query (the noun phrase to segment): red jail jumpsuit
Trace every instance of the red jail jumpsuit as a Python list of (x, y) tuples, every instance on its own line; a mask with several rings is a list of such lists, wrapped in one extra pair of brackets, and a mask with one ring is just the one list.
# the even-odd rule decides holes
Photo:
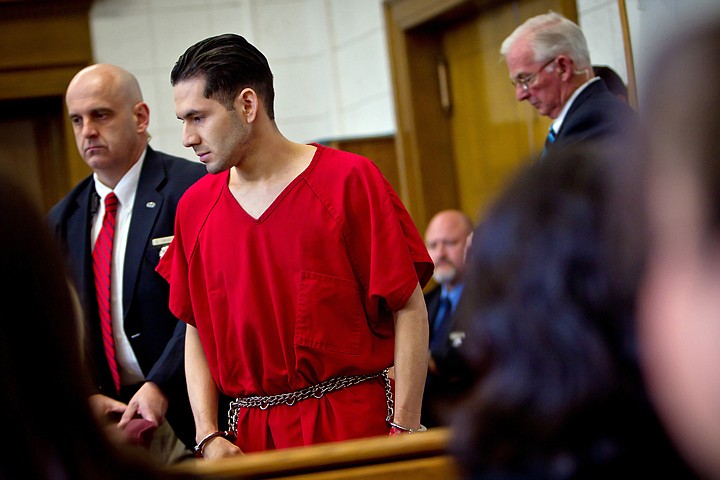
[[(174, 239), (156, 270), (170, 283), (170, 308), (181, 320), (196, 327), (217, 389), (232, 397), (282, 394), (313, 385), (333, 377), (376, 373), (393, 364), (394, 328), (392, 313), (403, 307), (419, 282), (422, 288), (432, 275), (432, 262), (417, 229), (396, 193), (374, 164), (366, 158), (314, 144), (318, 148), (307, 169), (292, 181), (257, 220), (245, 212), (228, 189), (229, 172), (204, 177), (189, 189), (178, 204)], [(239, 409), (237, 445), (246, 452), (388, 434), (384, 381), (379, 378), (288, 406)]]

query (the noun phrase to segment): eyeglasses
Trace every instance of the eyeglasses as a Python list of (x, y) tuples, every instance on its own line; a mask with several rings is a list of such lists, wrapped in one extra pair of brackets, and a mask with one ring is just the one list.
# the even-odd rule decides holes
[(540, 67), (537, 71), (531, 74), (524, 76), (519, 76), (516, 78), (511, 80), (512, 85), (517, 88), (519, 84), (525, 93), (529, 90), (531, 83), (535, 80), (536, 76), (550, 64), (555, 61), (556, 57), (554, 57)]

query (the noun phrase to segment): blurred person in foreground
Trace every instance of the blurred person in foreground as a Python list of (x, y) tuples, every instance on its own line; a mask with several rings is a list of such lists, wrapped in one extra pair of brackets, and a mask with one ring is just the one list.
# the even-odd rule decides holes
[(589, 145), (585, 149), (569, 148), (551, 153), (547, 161), (533, 163), (512, 180), (474, 232), (466, 266), (466, 285), (457, 313), (467, 335), (462, 353), (475, 382), (456, 409), (451, 423), (454, 434), (451, 447), (468, 477), (480, 479), (565, 479), (650, 478), (692, 478), (667, 439), (644, 390), (637, 359), (634, 325), (635, 293), (641, 262), (624, 256), (626, 226), (616, 195), (617, 155)]
[(188, 477), (163, 473), (144, 449), (118, 449), (105, 435), (91, 413), (88, 401), (90, 390), (81, 346), (83, 334), (79, 306), (74, 302), (61, 254), (48, 230), (38, 206), (32, 203), (26, 192), (5, 176), (0, 174), (0, 224), (4, 228), (0, 240), (0, 272), (6, 279), (0, 293), (4, 321), (0, 342), (0, 417), (4, 432), (1, 443), (0, 479), (74, 480), (177, 479)]
[(720, 478), (720, 91), (715, 80), (720, 70), (720, 19), (716, 18), (710, 23), (701, 24), (672, 37), (651, 63), (641, 103), (641, 114), (646, 132), (643, 171), (646, 180), (650, 246), (648, 265), (640, 297), (639, 333), (648, 385), (663, 419), (681, 451), (705, 478)]

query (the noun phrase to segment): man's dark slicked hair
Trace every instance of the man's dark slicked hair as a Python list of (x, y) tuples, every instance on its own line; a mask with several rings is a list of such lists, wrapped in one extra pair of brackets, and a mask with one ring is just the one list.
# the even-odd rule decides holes
[(223, 34), (207, 38), (191, 46), (179, 57), (172, 70), (170, 79), (173, 86), (182, 81), (198, 78), (204, 78), (206, 83), (203, 94), (207, 98), (216, 99), (229, 110), (233, 109), (234, 99), (243, 88), (252, 88), (262, 100), (269, 118), (274, 119), (274, 100), (273, 77), (266, 57), (243, 37), (235, 34)]

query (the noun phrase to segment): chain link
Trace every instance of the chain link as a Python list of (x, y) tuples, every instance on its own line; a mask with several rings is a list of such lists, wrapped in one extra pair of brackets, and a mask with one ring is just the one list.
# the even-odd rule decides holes
[(385, 390), (387, 407), (387, 411), (386, 422), (390, 423), (392, 421), (394, 414), (394, 402), (391, 384), (388, 374), (390, 368), (386, 368), (382, 373), (385, 385)]
[(230, 402), (228, 413), (229, 430), (237, 436), (238, 412), (240, 408), (259, 408), (263, 410), (273, 406), (282, 405), (292, 406), (301, 401), (310, 398), (320, 399), (326, 394), (340, 389), (350, 387), (374, 378), (383, 376), (388, 413), (386, 419), (387, 423), (392, 419), (394, 411), (394, 404), (390, 380), (388, 376), (389, 367), (380, 372), (373, 374), (335, 377), (314, 385), (292, 392), (277, 395), (240, 397)]

